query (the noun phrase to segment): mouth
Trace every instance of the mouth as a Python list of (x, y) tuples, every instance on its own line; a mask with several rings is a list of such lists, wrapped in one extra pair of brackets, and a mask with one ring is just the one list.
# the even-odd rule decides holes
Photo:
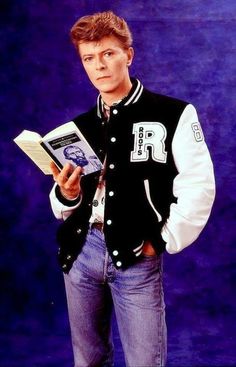
[(105, 80), (110, 78), (110, 76), (101, 76), (96, 79), (98, 80)]

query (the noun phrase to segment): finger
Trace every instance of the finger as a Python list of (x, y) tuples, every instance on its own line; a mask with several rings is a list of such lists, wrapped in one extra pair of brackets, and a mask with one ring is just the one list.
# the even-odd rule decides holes
[(56, 165), (52, 160), (50, 163), (50, 168), (52, 173), (54, 177), (55, 179), (56, 177), (60, 172), (60, 171)]
[(73, 167), (68, 163), (67, 163), (56, 177), (57, 182), (59, 186), (61, 186), (65, 184), (67, 182), (68, 178), (70, 175), (72, 171)]
[(69, 163), (66, 163), (64, 167), (63, 168), (62, 173), (65, 177), (66, 175), (68, 179), (74, 170), (75, 169), (73, 165)]
[(58, 184), (60, 187), (64, 186), (67, 181), (67, 177), (61, 173), (57, 176), (56, 180)]
[(78, 166), (79, 167), (76, 167), (69, 177), (67, 183), (70, 187), (71, 186), (75, 184), (77, 185), (78, 184), (80, 180), (82, 175), (83, 175), (83, 168)]

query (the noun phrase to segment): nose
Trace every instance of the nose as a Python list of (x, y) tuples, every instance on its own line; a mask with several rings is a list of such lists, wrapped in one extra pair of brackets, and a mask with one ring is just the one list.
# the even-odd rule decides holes
[(103, 69), (105, 68), (105, 64), (102, 58), (103, 57), (98, 56), (96, 59), (96, 69), (99, 70)]

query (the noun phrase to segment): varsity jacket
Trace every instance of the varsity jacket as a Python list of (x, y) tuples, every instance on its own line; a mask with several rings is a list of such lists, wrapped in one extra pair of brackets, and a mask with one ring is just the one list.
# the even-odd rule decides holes
[[(124, 269), (139, 261), (142, 247), (145, 240), (150, 240), (157, 254), (166, 250), (169, 254), (177, 253), (195, 241), (204, 227), (209, 217), (215, 196), (215, 186), (213, 166), (195, 108), (189, 103), (149, 91), (137, 80), (132, 80), (133, 86), (128, 96), (116, 105), (111, 107), (109, 122), (103, 119), (101, 95), (97, 98), (97, 105), (87, 112), (73, 119), (102, 161), (106, 158), (106, 179), (104, 222), (104, 234), (107, 248), (115, 266), (120, 269)], [(82, 194), (78, 200), (70, 201), (64, 199), (60, 193), (59, 187), (55, 184), (50, 194), (51, 206), (56, 217), (63, 220), (58, 229), (57, 238), (59, 245), (58, 256), (63, 272), (68, 273), (81, 250), (88, 231), (94, 196), (98, 182), (99, 172), (83, 176), (81, 180)]]

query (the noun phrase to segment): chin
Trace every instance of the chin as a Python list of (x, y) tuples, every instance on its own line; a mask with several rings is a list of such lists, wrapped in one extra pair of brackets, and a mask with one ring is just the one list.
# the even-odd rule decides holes
[(95, 87), (101, 92), (104, 93), (110, 93), (114, 91), (115, 89), (116, 91), (116, 86), (111, 84), (112, 83), (96, 83)]

